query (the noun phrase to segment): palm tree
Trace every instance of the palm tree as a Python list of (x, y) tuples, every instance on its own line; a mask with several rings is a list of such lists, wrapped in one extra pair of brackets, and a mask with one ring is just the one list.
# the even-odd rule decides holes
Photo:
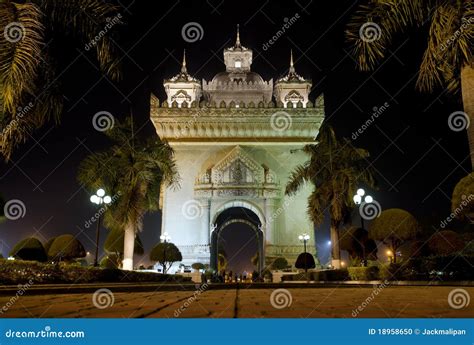
[(102, 0), (0, 0), (0, 126), (1, 130), (0, 141), (0, 154), (8, 160), (14, 148), (28, 138), (33, 130), (39, 128), (52, 118), (58, 123), (62, 110), (62, 98), (57, 81), (60, 75), (55, 70), (55, 63), (53, 54), (54, 38), (64, 34), (78, 37), (85, 45), (84, 50), (94, 49), (101, 69), (108, 76), (115, 80), (119, 77), (118, 62), (111, 26), (121, 23), (121, 17), (117, 6)]
[(420, 68), (416, 87), (421, 91), (432, 91), (438, 85), (446, 87), (448, 92), (455, 93), (461, 90), (464, 110), (469, 117), (471, 124), (467, 129), (470, 149), (471, 163), (474, 170), (474, 112), (474, 63), (473, 59), (474, 17), (474, 3), (470, 0), (370, 0), (367, 5), (361, 5), (348, 26), (347, 37), (353, 45), (353, 53), (357, 60), (358, 67), (362, 70), (372, 70), (380, 60), (385, 57), (387, 49), (396, 33), (403, 32), (411, 26), (429, 26), (427, 45)]
[(306, 145), (303, 150), (311, 157), (307, 162), (295, 168), (286, 187), (286, 195), (294, 194), (306, 183), (313, 183), (314, 189), (308, 198), (308, 214), (315, 225), (319, 225), (323, 222), (326, 211), (330, 214), (330, 225), (332, 265), (336, 268), (340, 268), (339, 226), (348, 220), (354, 206), (353, 197), (362, 182), (369, 185), (374, 185), (372, 174), (366, 159), (370, 155), (366, 150), (353, 147), (348, 139), (338, 140), (332, 128), (323, 124), (316, 140), (318, 143), (314, 145)]
[(173, 150), (168, 144), (157, 139), (141, 140), (135, 136), (131, 117), (107, 131), (106, 135), (114, 142), (113, 146), (104, 152), (94, 153), (84, 159), (79, 166), (78, 180), (92, 191), (98, 188), (104, 188), (113, 195), (112, 200), (116, 199), (107, 209), (104, 215), (104, 222), (108, 229), (121, 229), (124, 233), (124, 253), (123, 268), (127, 270), (133, 269), (134, 242), (136, 234), (141, 228), (144, 214), (149, 211), (155, 211), (159, 209), (160, 186), (167, 186), (177, 187), (179, 178), (173, 155)]

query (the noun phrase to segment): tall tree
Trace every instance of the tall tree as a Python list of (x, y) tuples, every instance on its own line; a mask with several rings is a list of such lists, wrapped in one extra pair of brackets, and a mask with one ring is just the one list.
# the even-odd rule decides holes
[(55, 70), (54, 56), (58, 49), (55, 45), (55, 38), (64, 35), (77, 37), (84, 45), (84, 51), (95, 50), (101, 70), (108, 76), (114, 79), (119, 78), (118, 61), (111, 26), (121, 23), (121, 15), (118, 11), (119, 7), (106, 0), (0, 0), (0, 73), (0, 154), (8, 159), (16, 146), (28, 138), (32, 130), (39, 128), (50, 119), (59, 120), (62, 110), (62, 99), (57, 82), (60, 75)]
[(305, 146), (303, 151), (311, 157), (308, 161), (294, 170), (286, 187), (286, 194), (295, 194), (306, 182), (313, 183), (314, 189), (308, 198), (308, 214), (315, 225), (320, 225), (323, 221), (325, 213), (329, 213), (330, 219), (330, 229), (332, 248), (332, 266), (340, 268), (339, 226), (349, 218), (354, 205), (353, 196), (362, 183), (373, 185), (373, 177), (367, 159), (369, 154), (366, 150), (353, 147), (349, 139), (338, 140), (332, 128), (323, 124), (316, 140), (318, 144)]
[(177, 187), (179, 178), (173, 155), (173, 149), (166, 143), (154, 138), (144, 140), (137, 137), (134, 132), (132, 119), (130, 117), (104, 133), (114, 142), (114, 145), (106, 151), (92, 154), (82, 161), (79, 167), (78, 180), (91, 190), (104, 187), (114, 195), (116, 200), (109, 206), (104, 214), (104, 223), (110, 229), (121, 229), (124, 233), (124, 253), (123, 268), (127, 270), (133, 269), (133, 258), (135, 238), (136, 234), (142, 227), (142, 219), (146, 212), (159, 210), (160, 185)]
[(379, 217), (375, 218), (370, 225), (369, 230), (369, 234), (370, 238), (383, 242), (390, 250), (393, 257), (393, 263), (396, 263), (397, 259), (397, 253), (402, 245), (408, 241), (416, 238), (419, 234), (421, 229), (416, 219), (408, 212), (404, 210), (395, 208), (393, 209), (384, 210)]
[(464, 110), (469, 117), (471, 125), (467, 127), (472, 167), (474, 168), (474, 115), (474, 63), (473, 59), (474, 17), (474, 2), (470, 0), (371, 0), (360, 6), (348, 26), (347, 37), (353, 45), (353, 53), (361, 70), (372, 70), (386, 55), (395, 35), (412, 27), (421, 27), (428, 26), (427, 45), (420, 68), (416, 87), (422, 91), (431, 91), (438, 85), (446, 87), (448, 91), (454, 93), (461, 90)]

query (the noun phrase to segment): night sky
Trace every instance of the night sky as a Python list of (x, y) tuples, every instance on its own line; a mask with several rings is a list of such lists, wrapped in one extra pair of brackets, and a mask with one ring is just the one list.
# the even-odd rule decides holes
[[(95, 228), (85, 229), (84, 224), (95, 213), (88, 194), (76, 181), (76, 168), (88, 153), (106, 148), (108, 143), (103, 134), (93, 129), (92, 118), (98, 111), (108, 111), (120, 120), (132, 109), (134, 117), (140, 125), (139, 135), (150, 136), (155, 133), (149, 118), (149, 100), (151, 91), (164, 100), (163, 79), (177, 74), (184, 47), (187, 53), (188, 71), (197, 78), (208, 80), (224, 69), (222, 49), (234, 43), (236, 23), (240, 23), (242, 44), (253, 49), (254, 59), (252, 68), (266, 79), (277, 78), (287, 72), (290, 48), (294, 51), (296, 72), (313, 80), (312, 100), (324, 91), (326, 118), (340, 136), (350, 137), (373, 114), (373, 108), (388, 103), (388, 107), (368, 129), (354, 141), (354, 145), (369, 149), (379, 188), (370, 192), (384, 209), (399, 207), (410, 211), (423, 223), (431, 220), (436, 225), (449, 214), (450, 198), (455, 183), (470, 172), (466, 133), (450, 131), (446, 120), (452, 112), (462, 110), (460, 95), (449, 95), (441, 88), (429, 95), (415, 91), (416, 76), (426, 42), (425, 37), (427, 28), (418, 28), (395, 37), (389, 56), (375, 72), (363, 73), (356, 70), (344, 34), (346, 23), (358, 3), (354, 1), (332, 1), (325, 7), (318, 1), (305, 0), (278, 2), (274, 1), (169, 1), (121, 0), (125, 24), (118, 29), (117, 48), (122, 57), (124, 79), (114, 84), (99, 73), (92, 54), (84, 50), (84, 44), (71, 37), (55, 37), (53, 44), (57, 52), (61, 86), (64, 94), (64, 113), (60, 124), (49, 123), (16, 151), (9, 163), (0, 165), (0, 190), (5, 200), (20, 199), (26, 206), (26, 215), (21, 219), (0, 224), (1, 251), (5, 257), (18, 240), (33, 234), (43, 240), (64, 233), (75, 233), (89, 251), (93, 250)], [(160, 213), (146, 215), (142, 237), (146, 253), (145, 262), (149, 250), (160, 238)], [(184, 42), (180, 31), (187, 22), (197, 22), (205, 29), (202, 39), (194, 43)], [(327, 261), (328, 226), (326, 222), (315, 232), (322, 263)], [(262, 46), (296, 13), (300, 17), (285, 34), (265, 51)], [(256, 249), (251, 247), (242, 254), (246, 266)], [(236, 246), (246, 241), (244, 237), (234, 240)]]

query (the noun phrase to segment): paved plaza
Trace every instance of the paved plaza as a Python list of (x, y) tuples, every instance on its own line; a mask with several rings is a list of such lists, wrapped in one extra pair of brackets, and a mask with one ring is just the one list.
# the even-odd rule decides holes
[(462, 308), (449, 302), (448, 296), (454, 289), (462, 289), (464, 296), (470, 299), (474, 294), (474, 287), (422, 286), (387, 287), (377, 290), (371, 287), (335, 287), (299, 288), (283, 285), (277, 288), (230, 287), (225, 289), (202, 288), (195, 290), (182, 291), (114, 292), (113, 286), (83, 293), (53, 294), (41, 294), (29, 295), (27, 290), (24, 295), (19, 297), (4, 295), (0, 296), (0, 305), (5, 306), (0, 317), (57, 318), (97, 317), (136, 318), (274, 318), (286, 317), (297, 318), (372, 317), (391, 318), (414, 317), (474, 317), (474, 304), (465, 299)]

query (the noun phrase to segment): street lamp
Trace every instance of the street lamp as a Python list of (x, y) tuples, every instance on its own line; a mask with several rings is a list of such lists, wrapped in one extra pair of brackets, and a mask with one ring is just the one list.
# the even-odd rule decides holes
[(306, 245), (307, 241), (311, 238), (310, 237), (308, 234), (304, 233), (304, 234), (298, 236), (298, 238), (301, 242), (302, 240), (304, 244), (304, 253), (306, 253)]
[[(353, 200), (356, 205), (361, 205), (363, 199), (366, 204), (374, 202), (373, 201), (373, 197), (369, 195), (366, 195), (365, 194), (365, 190), (361, 188), (359, 189), (358, 189), (356, 193), (353, 197)], [(360, 214), (361, 228), (364, 229), (364, 219), (362, 216), (362, 214)]]
[[(167, 232), (165, 232), (161, 235), (160, 236), (160, 240), (164, 243), (166, 244), (167, 243), (171, 240), (171, 238)], [(164, 246), (163, 254), (164, 258), (163, 259), (163, 267), (162, 272), (164, 275), (165, 271), (165, 265), (164, 267), (166, 260), (166, 253), (167, 245)]]
[(167, 232), (165, 232), (161, 235), (160, 236), (160, 240), (165, 243), (169, 242), (171, 239), (171, 238)]
[[(99, 206), (103, 204), (109, 205), (112, 201), (111, 197), (107, 195), (105, 195), (105, 190), (101, 188), (97, 190), (96, 194), (95, 194), (90, 197), (90, 201), (95, 204)], [(98, 257), (100, 230), (102, 212), (98, 211), (98, 218), (96, 232), (96, 246), (95, 250), (94, 267), (98, 267)]]

